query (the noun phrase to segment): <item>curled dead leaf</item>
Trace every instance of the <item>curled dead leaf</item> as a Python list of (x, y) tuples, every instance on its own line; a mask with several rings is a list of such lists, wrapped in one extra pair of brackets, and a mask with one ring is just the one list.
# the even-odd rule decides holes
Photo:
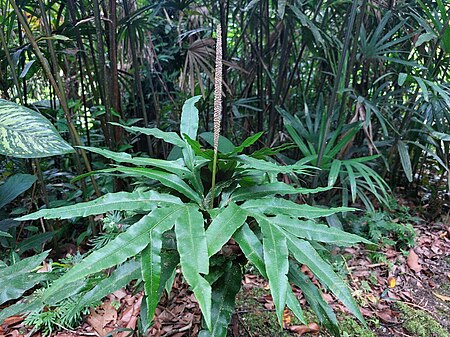
[(292, 326), (288, 327), (288, 331), (296, 333), (301, 336), (302, 335), (306, 333), (312, 333), (314, 334), (319, 332), (320, 330), (320, 328), (318, 324), (314, 323), (310, 323), (307, 325), (300, 325)]
[(283, 326), (285, 329), (288, 328), (291, 322), (291, 316), (289, 310), (285, 309), (283, 313)]
[(397, 282), (395, 277), (389, 277), (388, 280), (388, 286), (389, 288), (393, 288), (395, 287)]
[(418, 261), (419, 257), (418, 256), (412, 248), (409, 252), (409, 254), (407, 260), (407, 264), (410, 269), (418, 273), (419, 272), (423, 269), (422, 268), (419, 263)]

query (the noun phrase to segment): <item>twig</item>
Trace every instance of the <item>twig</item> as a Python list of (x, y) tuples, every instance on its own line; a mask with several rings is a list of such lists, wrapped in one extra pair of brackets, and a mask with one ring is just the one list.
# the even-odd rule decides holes
[(363, 266), (356, 266), (348, 267), (348, 270), (354, 270), (359, 268), (363, 269), (368, 268), (375, 268), (381, 266), (388, 265), (385, 263), (374, 263), (376, 264), (371, 264)]
[(178, 329), (173, 329), (175, 330), (170, 331), (161, 337), (169, 337), (174, 335), (180, 332), (183, 332), (190, 329), (192, 326), (192, 320), (188, 325)]
[(410, 337), (414, 337), (411, 335), (409, 335), (397, 330), (394, 329), (392, 330), (399, 334), (403, 336)]
[(422, 306), (409, 302), (404, 301), (400, 301), (400, 302), (408, 305), (412, 307), (414, 307), (427, 312), (433, 317), (436, 319), (435, 313), (434, 313)]

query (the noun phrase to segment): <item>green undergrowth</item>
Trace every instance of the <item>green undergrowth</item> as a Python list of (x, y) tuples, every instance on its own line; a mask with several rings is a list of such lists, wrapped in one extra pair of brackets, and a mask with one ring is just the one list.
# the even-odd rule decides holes
[(411, 308), (411, 307), (406, 304), (400, 302), (396, 304), (401, 313), (401, 318), (403, 322), (403, 328), (410, 334), (417, 337), (450, 337), (450, 335), (446, 329), (437, 321), (430, 315), (424, 311)]

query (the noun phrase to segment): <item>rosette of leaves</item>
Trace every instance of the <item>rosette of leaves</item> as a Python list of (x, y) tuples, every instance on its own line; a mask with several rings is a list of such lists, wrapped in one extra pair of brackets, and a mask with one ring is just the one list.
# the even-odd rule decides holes
[[(133, 211), (143, 216), (105, 246), (92, 252), (44, 291), (41, 298), (44, 303), (63, 291), (70, 284), (86, 278), (105, 269), (120, 265), (129, 260), (139, 261), (146, 299), (142, 313), (144, 322), (152, 318), (164, 287), (171, 288), (171, 276), (178, 265), (197, 299), (203, 315), (203, 330), (200, 336), (225, 336), (240, 285), (243, 266), (250, 261), (269, 282), (278, 318), (281, 325), (283, 311), (287, 305), (300, 320), (304, 321), (301, 307), (292, 290), (290, 281), (300, 287), (321, 321), (336, 331), (337, 320), (329, 306), (323, 301), (319, 290), (298, 270), (301, 264), (308, 266), (325, 288), (332, 292), (363, 322), (362, 316), (346, 285), (334, 272), (332, 268), (316, 251), (319, 243), (347, 246), (368, 240), (322, 224), (317, 219), (339, 212), (352, 210), (348, 208), (320, 208), (294, 202), (297, 195), (323, 191), (324, 187), (310, 190), (286, 184), (276, 178), (281, 174), (304, 174), (309, 168), (300, 164), (282, 166), (265, 158), (277, 152), (267, 148), (248, 155), (242, 154), (243, 150), (253, 144), (262, 134), (257, 134), (247, 139), (239, 146), (235, 146), (224, 137), (220, 137), (217, 164), (217, 179), (213, 195), (211, 195), (211, 178), (213, 149), (203, 149), (197, 138), (199, 117), (195, 103), (201, 98), (197, 96), (186, 101), (182, 111), (180, 133), (162, 131), (158, 129), (121, 126), (126, 130), (160, 138), (179, 149), (180, 159), (170, 160), (138, 157), (98, 148), (84, 148), (118, 162), (116, 166), (90, 174), (118, 174), (136, 179), (141, 184), (135, 191), (111, 193), (92, 201), (53, 209), (46, 209), (21, 217), (21, 221), (37, 219), (41, 217), (62, 219), (81, 217), (115, 211)], [(203, 139), (212, 142), (212, 134), (203, 134)]]

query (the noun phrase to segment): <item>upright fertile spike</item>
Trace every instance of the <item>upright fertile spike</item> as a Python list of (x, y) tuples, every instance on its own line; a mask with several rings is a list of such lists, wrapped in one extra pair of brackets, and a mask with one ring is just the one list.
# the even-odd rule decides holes
[(221, 26), (222, 25), (218, 24), (216, 32), (217, 36), (216, 43), (216, 54), (215, 65), (214, 98), (214, 152), (217, 153), (221, 122), (222, 112), (222, 35)]

